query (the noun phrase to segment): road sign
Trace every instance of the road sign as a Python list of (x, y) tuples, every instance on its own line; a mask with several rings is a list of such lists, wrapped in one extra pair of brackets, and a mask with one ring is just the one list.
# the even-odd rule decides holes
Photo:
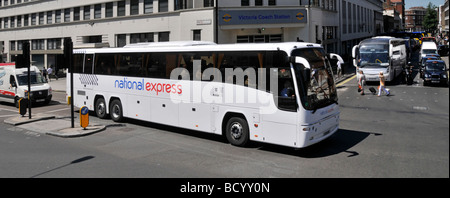
[(80, 125), (82, 128), (86, 128), (89, 124), (89, 109), (85, 106), (84, 106), (80, 108)]
[(27, 112), (28, 104), (28, 99), (24, 98), (22, 98), (18, 100), (19, 111), (20, 115), (24, 116)]

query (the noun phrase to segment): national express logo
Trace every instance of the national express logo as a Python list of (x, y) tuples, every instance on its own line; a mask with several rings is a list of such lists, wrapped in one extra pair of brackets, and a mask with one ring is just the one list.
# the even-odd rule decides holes
[(155, 92), (157, 96), (159, 93), (178, 94), (182, 94), (182, 85), (173, 84), (159, 83), (153, 83), (147, 82), (146, 83), (144, 79), (137, 81), (130, 80), (126, 77), (120, 80), (115, 80), (114, 85), (115, 88), (123, 89), (128, 90), (135, 90), (140, 91)]

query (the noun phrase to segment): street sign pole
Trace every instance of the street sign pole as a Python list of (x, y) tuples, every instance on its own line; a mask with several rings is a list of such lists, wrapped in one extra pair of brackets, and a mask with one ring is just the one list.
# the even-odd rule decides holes
[(31, 93), (31, 73), (30, 69), (31, 65), (30, 56), (30, 43), (28, 42), (24, 42), (22, 43), (23, 55), (23, 64), (27, 67), (28, 73), (28, 107), (29, 119), (31, 119), (32, 118), (31, 113)]
[(73, 43), (71, 38), (70, 37), (64, 39), (64, 57), (66, 66), (68, 66), (70, 75), (70, 96), (69, 100), (71, 107), (71, 128), (73, 128), (75, 127), (74, 114), (74, 105), (73, 101), (74, 96), (73, 91), (73, 65), (72, 61), (73, 51)]

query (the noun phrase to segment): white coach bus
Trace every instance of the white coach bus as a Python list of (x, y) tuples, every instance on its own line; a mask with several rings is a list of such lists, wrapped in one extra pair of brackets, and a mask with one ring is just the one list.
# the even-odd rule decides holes
[[(169, 42), (165, 43), (144, 43), (128, 45), (122, 48), (84, 49), (74, 50), (73, 62), (74, 66), (74, 105), (78, 107), (86, 106), (102, 119), (109, 117), (116, 122), (121, 122), (125, 117), (226, 136), (230, 143), (237, 146), (243, 146), (249, 141), (258, 141), (298, 148), (306, 147), (326, 139), (338, 130), (340, 113), (337, 92), (330, 63), (321, 45), (306, 43), (244, 44), (218, 45), (208, 42)], [(67, 79), (67, 93), (70, 93), (70, 79)]]
[(393, 81), (395, 78), (403, 73), (404, 68), (406, 68), (407, 64), (406, 40), (392, 37), (382, 36), (374, 37), (363, 40), (359, 44), (354, 46), (352, 50), (353, 61), (353, 65), (358, 68), (356, 73), (359, 78), (359, 73), (358, 69), (363, 71), (366, 77), (366, 81), (379, 81), (379, 73), (383, 72), (387, 82)]

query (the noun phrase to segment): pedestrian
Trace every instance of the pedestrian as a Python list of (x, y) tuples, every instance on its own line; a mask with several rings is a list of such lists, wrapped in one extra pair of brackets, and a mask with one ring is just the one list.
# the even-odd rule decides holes
[(364, 86), (366, 82), (366, 79), (364, 74), (362, 70), (360, 70), (359, 73), (360, 73), (358, 81), (358, 86), (360, 90), (360, 94), (363, 95), (365, 95), (364, 90)]
[(382, 71), (380, 71), (379, 75), (380, 83), (378, 92), (378, 96), (381, 96), (381, 91), (383, 91), (387, 94), (385, 95), (388, 96), (390, 95), (390, 93), (387, 89), (386, 91), (385, 84), (385, 78)]
[(47, 74), (47, 70), (44, 68), (42, 72), (45, 80), (48, 81)]
[(337, 73), (339, 80), (341, 78), (342, 70), (341, 63), (338, 59), (337, 64)]
[(50, 67), (47, 69), (47, 73), (49, 81), (51, 82), (51, 78), (50, 77), (53, 71), (52, 67)]

